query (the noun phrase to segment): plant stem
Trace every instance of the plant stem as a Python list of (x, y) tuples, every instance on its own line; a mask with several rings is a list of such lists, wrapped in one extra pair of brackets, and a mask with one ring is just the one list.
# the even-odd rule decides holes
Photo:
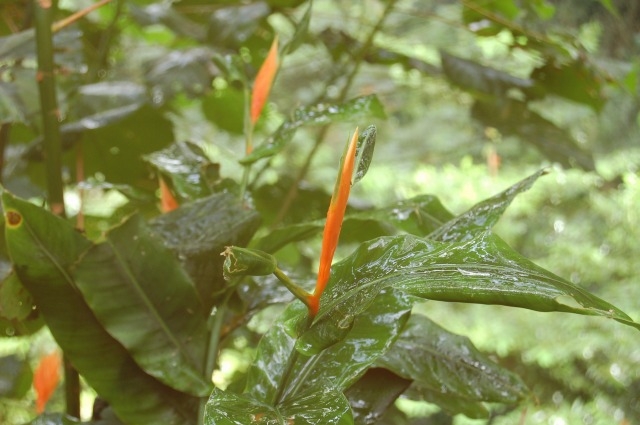
[[(245, 155), (249, 155), (253, 149), (253, 144), (252, 140), (254, 127), (250, 116), (251, 98), (251, 94), (247, 85), (245, 83), (244, 92), (244, 124), (245, 146)], [(249, 164), (243, 166), (243, 173), (240, 190), (240, 200), (243, 201), (249, 180), (249, 176), (251, 169), (251, 165)]]
[[(226, 292), (222, 301), (216, 308), (209, 318), (209, 326), (210, 330), (209, 337), (209, 342), (206, 355), (205, 366), (205, 377), (210, 380), (216, 365), (221, 332), (227, 310), (227, 304), (235, 289), (235, 285), (232, 285)], [(204, 415), (207, 399), (201, 399), (199, 404), (198, 421), (198, 425), (204, 425)]]
[[(61, 153), (61, 140), (59, 124), (59, 112), (57, 104), (53, 54), (53, 44), (51, 23), (53, 17), (54, 7), (51, 0), (33, 0), (34, 10), (36, 42), (38, 67), (37, 76), (40, 98), (40, 104), (43, 126), (43, 137), (47, 185), (48, 202), (51, 210), (55, 215), (66, 216), (65, 212), (61, 171), (62, 164)], [(76, 418), (80, 418), (80, 387), (79, 374), (73, 367), (66, 356), (64, 356), (66, 414)]]
[[(300, 169), (296, 178), (289, 190), (276, 217), (270, 227), (273, 229), (284, 219), (297, 195), (299, 184), (306, 176), (310, 168), (312, 162), (320, 146), (323, 142), (329, 127), (327, 126), (321, 128), (315, 140), (313, 147), (306, 157), (304, 165)], [(362, 47), (355, 56), (355, 65), (347, 77), (337, 101), (339, 103), (345, 100), (367, 52), (373, 43), (373, 39), (377, 33), (382, 27), (384, 21), (391, 11), (395, 4), (396, 0), (390, 0), (387, 4), (378, 21), (374, 26), (368, 35)]]
[(285, 286), (288, 290), (308, 307), (309, 307), (309, 299), (312, 295), (294, 282), (280, 269), (276, 267), (276, 269), (273, 273)]

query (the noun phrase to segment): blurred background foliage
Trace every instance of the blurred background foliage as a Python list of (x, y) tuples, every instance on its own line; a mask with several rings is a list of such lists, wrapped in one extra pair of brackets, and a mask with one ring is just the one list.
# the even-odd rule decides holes
[[(354, 189), (350, 206), (353, 210), (385, 205), (426, 192), (435, 195), (456, 214), (542, 167), (552, 167), (552, 173), (515, 201), (496, 231), (526, 257), (598, 294), (639, 320), (640, 160), (640, 2), (623, 0), (507, 0), (353, 1), (315, 0), (307, 33), (284, 59), (267, 108), (257, 126), (257, 139), (272, 133), (298, 107), (375, 93), (381, 100), (388, 118), (378, 120), (378, 146), (368, 177)], [(58, 92), (65, 154), (66, 200), (71, 216), (84, 209), (86, 233), (95, 237), (134, 210), (157, 215), (157, 174), (164, 171), (149, 155), (176, 141), (187, 141), (203, 153), (210, 185), (225, 185), (240, 180), (244, 150), (242, 81), (253, 79), (275, 32), (284, 40), (291, 39), (309, 4), (302, 1), (114, 0), (55, 35)], [(418, 308), (447, 329), (470, 337), (476, 346), (522, 376), (535, 395), (526, 410), (498, 411), (487, 422), (447, 416), (430, 404), (398, 400), (396, 414), (413, 418), (414, 424), (514, 424), (524, 415), (530, 424), (630, 424), (640, 422), (640, 345), (633, 329), (595, 318), (539, 313), (495, 307), (428, 302)], [(3, 184), (19, 196), (43, 199), (45, 190), (30, 0), (4, 0), (0, 5), (0, 147)], [(280, 154), (258, 169), (251, 186), (267, 225), (323, 217), (349, 123), (333, 125), (319, 144), (319, 128), (302, 128)], [(0, 423), (25, 423), (34, 416), (29, 366), (53, 344), (25, 293), (21, 306), (0, 304)], [(223, 386), (250, 361), (254, 334), (233, 337), (224, 348), (216, 381)], [(314, 262), (320, 240), (284, 249), (278, 256), (292, 267)], [(91, 5), (92, 0), (58, 0), (58, 19)], [(262, 333), (276, 311), (266, 310), (250, 327)], [(293, 186), (298, 195), (285, 217), (279, 217), (279, 209)], [(351, 252), (347, 231), (338, 256)], [(7, 278), (0, 288), (0, 295), (16, 289)], [(182, 202), (196, 195), (174, 188)]]

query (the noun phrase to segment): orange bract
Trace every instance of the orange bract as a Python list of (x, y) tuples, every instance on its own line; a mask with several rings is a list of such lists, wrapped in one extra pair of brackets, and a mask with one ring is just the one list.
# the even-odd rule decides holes
[(36, 410), (38, 414), (43, 412), (46, 404), (52, 395), (58, 385), (60, 378), (59, 370), (61, 365), (61, 357), (59, 351), (55, 351), (46, 355), (41, 358), (33, 377), (33, 386), (37, 394), (36, 403)]
[(159, 175), (159, 182), (161, 202), (161, 212), (166, 213), (172, 211), (178, 208), (179, 204), (171, 192), (168, 186), (165, 182), (163, 178)]
[(312, 316), (316, 315), (319, 309), (319, 299), (329, 279), (332, 260), (337, 246), (351, 187), (351, 179), (354, 167), (355, 159), (356, 147), (358, 139), (358, 130), (357, 127), (348, 146), (336, 184), (329, 208), (323, 234), (320, 262), (317, 280), (314, 292), (309, 298), (309, 309)]
[(268, 98), (277, 70), (279, 65), (278, 50), (278, 38), (276, 35), (267, 56), (261, 66), (254, 83), (251, 100), (250, 119), (252, 125), (255, 125)]

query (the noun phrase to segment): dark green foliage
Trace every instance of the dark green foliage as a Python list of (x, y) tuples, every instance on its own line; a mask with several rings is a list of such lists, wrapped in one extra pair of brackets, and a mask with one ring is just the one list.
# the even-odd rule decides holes
[[(591, 56), (588, 26), (578, 38), (551, 25), (557, 8), (547, 0), (487, 0), (404, 5), (388, 2), (338, 5), (331, 1), (212, 2), (201, 0), (168, 2), (115, 0), (81, 22), (56, 33), (50, 52), (54, 59), (62, 156), (60, 173), (69, 206), (79, 199), (68, 220), (50, 213), (42, 164), (51, 165), (41, 121), (45, 106), (36, 100), (36, 41), (21, 2), (0, 6), (0, 147), (5, 187), (2, 192), (5, 240), (1, 243), (0, 334), (26, 337), (45, 326), (66, 357), (107, 406), (88, 423), (51, 412), (31, 419), (33, 424), (243, 424), (255, 423), (356, 425), (431, 423), (453, 424), (455, 414), (492, 421), (537, 399), (545, 407), (561, 393), (567, 400), (595, 402), (593, 387), (624, 408), (625, 418), (638, 418), (638, 379), (630, 370), (631, 359), (618, 359), (603, 348), (614, 339), (606, 317), (639, 330), (633, 298), (615, 291), (618, 276), (629, 289), (634, 265), (611, 259), (608, 248), (634, 232), (632, 207), (610, 218), (611, 205), (598, 209), (608, 193), (617, 193), (624, 205), (633, 205), (637, 175), (633, 154), (615, 171), (603, 171), (579, 124), (544, 109), (560, 99), (582, 106), (577, 114), (596, 118), (609, 107), (605, 92), (637, 91), (638, 68), (626, 63), (607, 74)], [(565, 332), (557, 345), (565, 347), (568, 372), (532, 360), (522, 345), (501, 351), (476, 337), (472, 340), (451, 330), (468, 312), (458, 303), (514, 307), (534, 311), (599, 316), (593, 331)], [(303, 304), (311, 294), (340, 147), (358, 125), (360, 133), (351, 184), (356, 184), (344, 219), (337, 259), (315, 315)], [(490, 170), (498, 176), (500, 157), (517, 169), (517, 178), (491, 181), (490, 196), (468, 208), (469, 192), (450, 193), (455, 182), (422, 177), (408, 166), (438, 162), (441, 147), (487, 158)], [(247, 121), (255, 77), (276, 33), (280, 42), (278, 75), (268, 104), (255, 126)], [(0, 396), (13, 400), (29, 400), (31, 351), (0, 358)], [(572, 180), (568, 196), (557, 189), (562, 177), (539, 179), (544, 173), (567, 177), (528, 153), (526, 146), (534, 146), (545, 161), (582, 169), (594, 185), (586, 188)], [(567, 222), (582, 222), (589, 208), (597, 209), (603, 224), (576, 233), (567, 248), (559, 236)], [(498, 223), (509, 207), (529, 198), (537, 210), (508, 220), (516, 226), (504, 229)], [(568, 250), (580, 247), (581, 237), (604, 242), (573, 265), (563, 263)], [(527, 334), (553, 333), (534, 319), (526, 319)], [(163, 202), (174, 196), (179, 207), (169, 212), (158, 212), (158, 191)], [(430, 413), (413, 414), (403, 402), (430, 403)], [(13, 13), (23, 14), (25, 27), (8, 34)], [(488, 314), (474, 325), (488, 331), (500, 327)], [(223, 376), (230, 351), (237, 354), (232, 378)], [(637, 121), (637, 97), (630, 102), (629, 122)], [(450, 317), (433, 319), (446, 303)], [(541, 201), (535, 198), (538, 185), (547, 185)], [(454, 127), (453, 136), (443, 134), (441, 124)], [(465, 180), (472, 186), (474, 176), (467, 165)], [(384, 190), (380, 202), (366, 199)], [(613, 2), (600, 2), (615, 15)], [(75, 11), (59, 10), (56, 19)], [(438, 163), (441, 177), (450, 172)]]

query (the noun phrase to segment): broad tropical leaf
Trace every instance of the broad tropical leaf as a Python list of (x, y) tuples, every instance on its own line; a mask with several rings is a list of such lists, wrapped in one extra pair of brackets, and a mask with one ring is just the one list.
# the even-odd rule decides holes
[(134, 361), (124, 347), (106, 332), (80, 294), (70, 274), (70, 267), (92, 244), (74, 229), (71, 224), (28, 202), (15, 198), (5, 191), (2, 195), (2, 202), (5, 214), (7, 246), (17, 275), (30, 292), (57, 342), (74, 366), (101, 397), (107, 400), (121, 419), (130, 424), (191, 424), (194, 420), (193, 399), (164, 385), (144, 372)]
[[(452, 410), (454, 404), (471, 405), (477, 402), (489, 402), (514, 403), (526, 397), (528, 392), (523, 382), (515, 375), (499, 366), (477, 350), (468, 338), (450, 333), (422, 315), (415, 314), (410, 319), (402, 334), (389, 351), (377, 361), (376, 366), (383, 367), (404, 378), (412, 380), (420, 387), (423, 399), (434, 402), (449, 398), (450, 413), (466, 413), (459, 410)], [(443, 407), (448, 406), (437, 403)]]
[(136, 361), (145, 371), (173, 388), (199, 396), (207, 396), (212, 386), (204, 377), (203, 369), (207, 337), (206, 316), (194, 285), (187, 274), (183, 271), (177, 258), (162, 244), (162, 240), (152, 236), (139, 215), (135, 215), (107, 234), (105, 242), (91, 247), (81, 258), (71, 272), (75, 282), (92, 310), (105, 329), (127, 349)]
[(261, 423), (277, 425), (315, 425), (319, 424), (336, 425), (352, 425), (353, 421), (348, 401), (340, 391), (326, 387), (317, 387), (310, 391), (304, 392), (275, 406), (257, 400), (249, 396), (226, 392), (216, 388), (207, 403), (204, 421), (205, 425), (245, 425), (253, 423)]
[(608, 317), (640, 329), (640, 325), (614, 306), (529, 261), (514, 251), (498, 237), (490, 233), (485, 233), (465, 242), (442, 243), (407, 235), (392, 237), (382, 237), (363, 244), (350, 256), (334, 266), (331, 278), (321, 300), (319, 312), (312, 327), (298, 340), (299, 348), (310, 344), (320, 346), (331, 344), (342, 328), (370, 306), (382, 289), (392, 287), (421, 298), (443, 301), (506, 305), (540, 311), (559, 311)]

